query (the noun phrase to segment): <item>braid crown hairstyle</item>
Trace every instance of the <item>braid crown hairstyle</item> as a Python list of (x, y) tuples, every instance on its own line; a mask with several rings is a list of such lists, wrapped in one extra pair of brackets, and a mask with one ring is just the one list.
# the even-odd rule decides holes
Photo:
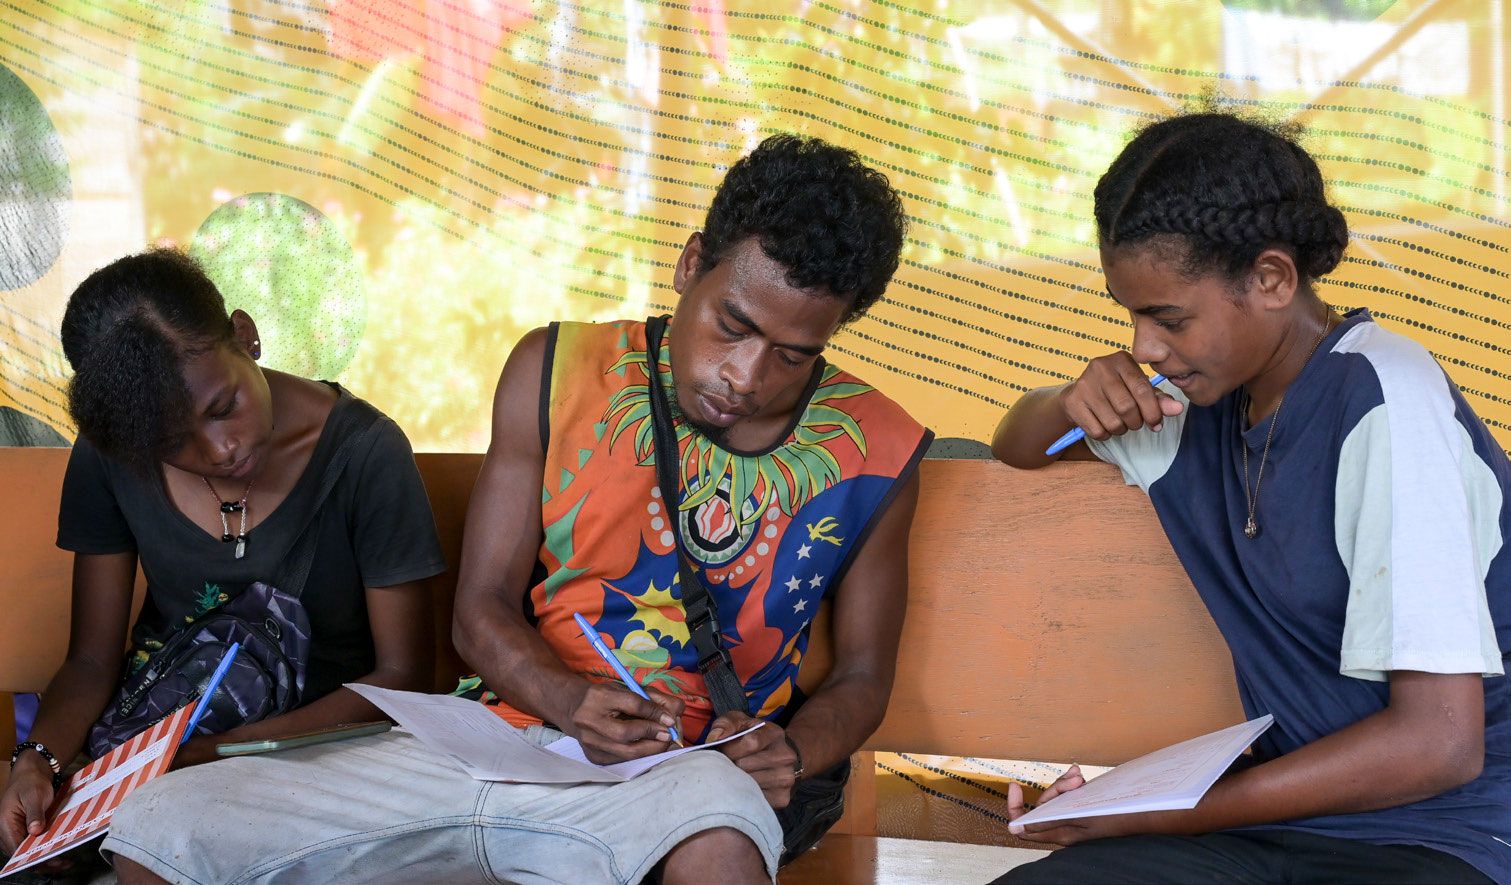
[(1243, 279), (1262, 250), (1278, 247), (1289, 251), (1305, 283), (1329, 274), (1341, 260), (1348, 241), (1348, 228), (1341, 211), (1328, 203), (1321, 174), (1314, 160), (1296, 142), (1293, 132), (1226, 113), (1208, 112), (1175, 117), (1149, 125), (1128, 144), (1098, 182), (1094, 195), (1099, 244), (1105, 249), (1137, 245), (1161, 236), (1176, 236), (1186, 248), (1183, 271), (1190, 277), (1217, 270), (1235, 283)]

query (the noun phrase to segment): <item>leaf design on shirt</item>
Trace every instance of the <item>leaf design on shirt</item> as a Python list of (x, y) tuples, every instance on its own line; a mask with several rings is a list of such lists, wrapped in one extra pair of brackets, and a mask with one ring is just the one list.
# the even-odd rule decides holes
[[(845, 436), (865, 456), (868, 447), (864, 432), (855, 418), (832, 403), (873, 391), (870, 385), (836, 379), (842, 371), (828, 364), (789, 442), (764, 455), (740, 456), (721, 448), (683, 421), (676, 425), (678, 443), (682, 446), (681, 471), (685, 488), (691, 489), (678, 509), (692, 511), (713, 496), (728, 475), (730, 502), (741, 527), (759, 518), (774, 501), (789, 516), (841, 478), (841, 468), (828, 443)], [(611, 398), (602, 420), (613, 427), (609, 437), (610, 449), (626, 433), (632, 433), (638, 463), (648, 466), (654, 463), (650, 391), (645, 370), (646, 351), (626, 351), (607, 371), (622, 374), (634, 368), (642, 381), (629, 383)], [(668, 390), (673, 390), (669, 360), (664, 348), (657, 367)], [(739, 505), (754, 495), (759, 505), (748, 508)]]
[(186, 617), (186, 621), (191, 621), (229, 600), (229, 594), (222, 592), (218, 584), (206, 582), (202, 591), (195, 598), (196, 608), (195, 613), (191, 616)]

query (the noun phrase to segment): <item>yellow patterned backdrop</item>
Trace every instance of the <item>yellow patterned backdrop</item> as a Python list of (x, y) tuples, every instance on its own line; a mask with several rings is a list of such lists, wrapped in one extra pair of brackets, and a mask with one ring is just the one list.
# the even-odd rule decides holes
[(913, 221), (903, 263), (885, 301), (837, 338), (832, 356), (893, 395), (942, 435), (985, 439), (1002, 409), (1026, 388), (1070, 377), (1085, 358), (1127, 344), (1130, 326), (1102, 289), (1089, 213), (1092, 184), (1132, 130), (1217, 88), (1244, 107), (1301, 122), (1355, 234), (1346, 260), (1322, 290), (1336, 306), (1366, 306), (1437, 353), (1504, 444), (1511, 447), (1511, 292), (1508, 287), (1506, 36), (1503, 1), (1095, 0), (691, 2), (475, 0), (0, 0), (0, 431), (20, 443), (71, 439), (57, 326), (68, 291), (94, 267), (153, 242), (180, 242), (205, 260), (230, 300), (259, 319), (269, 365), (339, 380), (395, 417), (421, 450), (483, 449), (492, 387), (510, 346), (525, 330), (553, 319), (635, 316), (670, 308), (672, 263), (726, 167), (767, 133), (794, 129), (851, 146), (892, 177)]

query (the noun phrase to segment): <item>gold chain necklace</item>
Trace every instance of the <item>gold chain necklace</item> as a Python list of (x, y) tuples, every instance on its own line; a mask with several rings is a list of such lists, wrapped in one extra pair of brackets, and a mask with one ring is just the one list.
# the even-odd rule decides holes
[[(249, 481), (240, 499), (236, 501), (228, 501), (221, 498), (207, 477), (200, 477), (219, 505), (219, 515), (223, 530), (222, 541), (226, 543), (236, 542), (234, 557), (240, 560), (245, 554), (248, 524), (248, 512), (247, 503), (249, 494), (255, 479)], [(233, 536), (230, 532), (228, 516), (231, 513), (240, 513), (238, 532)]]
[[(1271, 419), (1264, 443), (1257, 473), (1251, 491), (1249, 477), (1250, 469), (1247, 443), (1241, 432), (1239, 438), (1244, 474), (1244, 487), (1247, 511), (1247, 519), (1243, 529), (1245, 537), (1251, 540), (1257, 538), (1260, 532), (1256, 516), (1258, 498), (1264, 470), (1280, 412), (1289, 388), (1281, 395)], [(1309, 351), (1306, 359), (1303, 363), (1303, 369), (1307, 365), (1330, 330), (1331, 320), (1325, 315), (1323, 330)], [(1251, 401), (1246, 390), (1240, 406), (1245, 414)]]

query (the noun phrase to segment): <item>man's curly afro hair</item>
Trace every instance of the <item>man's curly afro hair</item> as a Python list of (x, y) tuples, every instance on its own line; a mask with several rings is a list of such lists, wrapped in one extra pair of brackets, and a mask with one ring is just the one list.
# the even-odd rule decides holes
[(700, 273), (713, 269), (730, 249), (750, 236), (757, 237), (765, 254), (787, 269), (786, 282), (799, 289), (821, 288), (852, 303), (843, 322), (860, 317), (879, 299), (896, 269), (907, 223), (901, 202), (884, 174), (866, 166), (855, 152), (815, 139), (780, 133), (767, 138), (732, 167), (716, 193), (703, 226)]

